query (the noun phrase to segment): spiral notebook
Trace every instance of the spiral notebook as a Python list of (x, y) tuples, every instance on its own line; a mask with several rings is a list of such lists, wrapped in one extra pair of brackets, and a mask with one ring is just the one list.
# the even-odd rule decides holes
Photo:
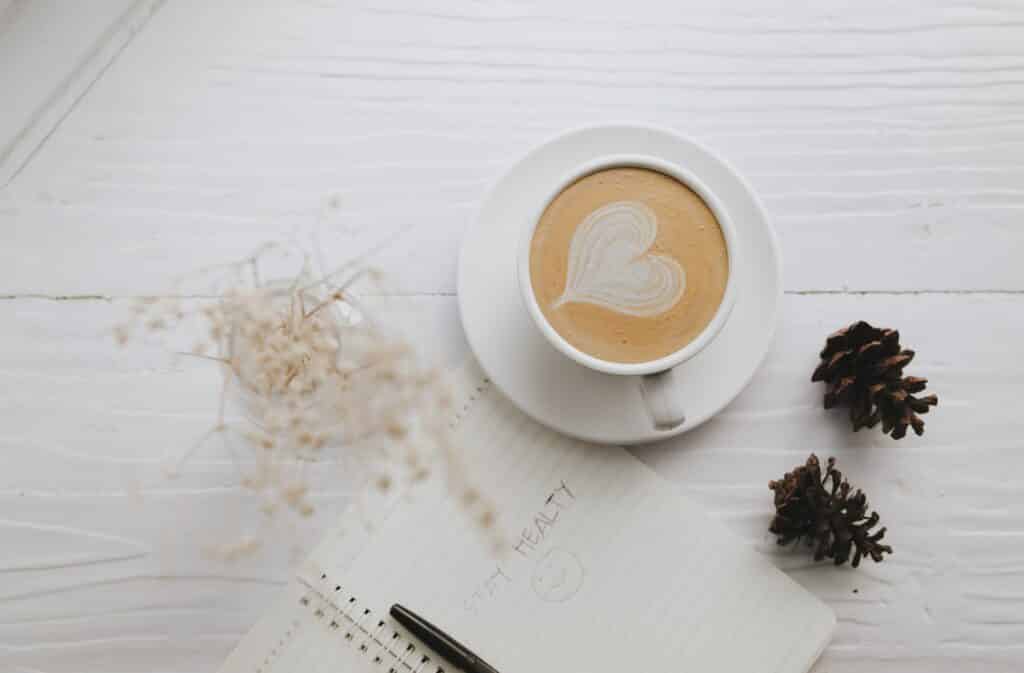
[(530, 421), (494, 390), (474, 365), (463, 371), (456, 435), (473, 461), (472, 476), (495, 505), (508, 545), (498, 554), (460, 504), (442, 488), (428, 489), (396, 505), (382, 523), (369, 533), (357, 522), (344, 521), (314, 552), (273, 610), (246, 636), (221, 669), (223, 673), (436, 673), (453, 669), (386, 615), (392, 603), (406, 604), (446, 630), (503, 673), (621, 673), (625, 671), (757, 671), (761, 673), (806, 673), (830, 639), (836, 620), (829, 608), (739, 541), (626, 451), (569, 440)]

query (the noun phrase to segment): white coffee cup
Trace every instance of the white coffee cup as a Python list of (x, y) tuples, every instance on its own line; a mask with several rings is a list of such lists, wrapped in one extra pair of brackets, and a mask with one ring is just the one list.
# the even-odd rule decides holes
[[(737, 290), (736, 271), (739, 267), (737, 236), (732, 220), (723, 205), (696, 175), (677, 165), (646, 155), (610, 155), (589, 162), (578, 167), (552, 186), (524, 228), (518, 251), (517, 267), (518, 281), (526, 309), (544, 336), (556, 349), (582, 366), (610, 375), (638, 377), (643, 398), (656, 428), (665, 429), (676, 427), (685, 421), (682, 396), (674, 381), (674, 368), (697, 355), (717, 337), (726, 323), (735, 303)], [(712, 319), (702, 332), (684, 347), (661, 358), (640, 363), (619, 363), (600, 359), (579, 350), (562, 337), (547, 321), (534, 294), (530, 272), (530, 257), (533, 234), (543, 214), (551, 202), (572, 183), (595, 172), (618, 167), (635, 167), (657, 171), (684, 184), (700, 196), (713, 213), (722, 231), (729, 259), (729, 273), (722, 300)]]

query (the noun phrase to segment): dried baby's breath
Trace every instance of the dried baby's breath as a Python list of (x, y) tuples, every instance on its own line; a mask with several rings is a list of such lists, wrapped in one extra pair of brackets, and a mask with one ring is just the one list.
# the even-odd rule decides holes
[[(196, 446), (218, 437), (230, 448), (239, 466), (239, 483), (260, 496), (261, 509), (269, 515), (282, 508), (306, 517), (315, 512), (304, 473), (308, 464), (327, 459), (363, 467), (365, 485), (382, 493), (429, 478), (440, 466), (449, 485), (482, 528), (493, 529), (494, 511), (465, 480), (450, 434), (451, 395), (440, 372), (425, 365), (412, 347), (370, 319), (354, 292), (356, 282), (376, 279), (370, 270), (346, 267), (318, 278), (305, 262), (293, 278), (269, 283), (261, 281), (260, 262), (276, 246), (264, 246), (242, 261), (214, 269), (216, 298), (188, 307), (177, 298), (142, 298), (133, 305), (131, 320), (114, 328), (115, 339), (122, 344), (139, 334), (166, 332), (194, 319), (196, 336), (187, 356), (207, 361), (224, 372), (221, 399), (215, 422)], [(241, 420), (229, 418), (225, 409), (231, 403), (242, 409)], [(191, 454), (183, 454), (176, 468)], [(259, 545), (241, 545), (253, 550)]]
[(215, 559), (232, 562), (254, 554), (260, 550), (262, 546), (262, 541), (252, 536), (243, 536), (237, 540), (226, 542), (216, 545), (209, 546), (203, 549), (204, 556)]

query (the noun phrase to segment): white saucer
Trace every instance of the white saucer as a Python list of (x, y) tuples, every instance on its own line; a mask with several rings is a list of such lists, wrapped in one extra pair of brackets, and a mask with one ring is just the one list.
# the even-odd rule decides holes
[[(775, 330), (782, 292), (779, 244), (757, 197), (735, 170), (707, 149), (668, 130), (634, 125), (610, 125), (577, 129), (545, 142), (516, 163), (489, 191), (462, 242), (458, 270), (458, 298), (462, 322), (470, 346), (487, 375), (512, 402), (537, 421), (567, 435), (598, 443), (631, 444), (668, 438), (693, 429), (721, 410), (743, 390), (764, 358)], [(516, 252), (523, 227), (552, 183), (580, 164), (611, 154), (645, 154), (681, 165), (700, 176), (728, 210), (737, 230), (743, 267), (731, 270), (739, 275), (737, 302), (728, 322), (713, 344), (677, 368), (676, 378), (684, 396), (687, 421), (669, 430), (655, 429), (642, 402), (637, 378), (602, 374), (580, 366), (550, 346), (525, 310), (516, 279)]]

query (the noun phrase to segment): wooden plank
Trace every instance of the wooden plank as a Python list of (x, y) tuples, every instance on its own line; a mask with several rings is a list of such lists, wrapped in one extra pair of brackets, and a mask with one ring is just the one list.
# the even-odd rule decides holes
[(100, 75), (163, 0), (97, 0), (69, 3), (58, 0), (15, 0), (0, 3), (0, 88), (4, 101), (0, 108), (0, 188), (6, 185)]
[(337, 259), (398, 235), (401, 241), (378, 257), (405, 292), (453, 293), (455, 250), (486, 188), (516, 157), (551, 134), (583, 122), (630, 118), (670, 126), (716, 147), (746, 175), (763, 198), (783, 242), (787, 289), (794, 291), (1024, 291), (1019, 215), (1024, 204), (1024, 117), (1017, 113), (1024, 96), (1024, 8), (1013, 3), (992, 6), (915, 2), (852, 17), (827, 4), (777, 16), (674, 3), (644, 5), (649, 14), (611, 3), (518, 4), (513, 8), (458, 1), (427, 9), (411, 2), (291, 4), (178, 1), (161, 10), (0, 198), (0, 225), (9, 235), (0, 256), (0, 293), (127, 295), (163, 291), (163, 279), (182, 270), (183, 258), (200, 265), (241, 255), (259, 242), (316, 230), (328, 256)]
[[(847, 672), (874, 670), (882, 665), (901, 671), (1015, 670), (1022, 654), (1020, 612), (1024, 594), (1024, 444), (1024, 422), (1011, 404), (1024, 382), (1024, 367), (1015, 356), (1024, 314), (1024, 298), (1018, 295), (790, 296), (785, 299), (782, 327), (766, 364), (749, 387), (722, 415), (697, 431), (658, 446), (635, 448), (636, 454), (838, 611), (840, 630), (817, 670)], [(0, 373), (5, 381), (0, 406), (0, 449), (6, 457), (0, 483), (5, 554), (0, 579), (0, 663), (5, 670), (86, 671), (214, 670), (238, 637), (270, 602), (289, 567), (352, 496), (354, 486), (329, 466), (314, 474), (321, 514), (289, 532), (265, 523), (252, 502), (234, 488), (231, 463), (213, 449), (198, 453), (178, 480), (167, 480), (158, 468), (167, 452), (184, 451), (209, 422), (215, 400), (216, 374), (192, 361), (173, 361), (156, 342), (140, 342), (120, 351), (105, 331), (127, 311), (127, 302), (24, 300), (0, 301)], [(895, 442), (876, 432), (849, 433), (841, 416), (820, 410), (821, 386), (808, 381), (821, 341), (828, 331), (859, 317), (902, 328), (905, 343), (919, 350), (912, 373), (928, 376), (940, 400), (923, 437)], [(767, 482), (802, 461), (810, 451), (838, 457), (840, 467), (881, 513), (896, 551), (885, 563), (855, 570), (812, 564), (805, 555), (777, 550), (766, 530), (772, 507)], [(452, 297), (377, 299), (373, 310), (382, 320), (413, 336), (427, 356), (450, 365), (465, 353)], [(202, 549), (241, 530), (266, 542), (259, 554), (231, 563), (206, 558)]]

